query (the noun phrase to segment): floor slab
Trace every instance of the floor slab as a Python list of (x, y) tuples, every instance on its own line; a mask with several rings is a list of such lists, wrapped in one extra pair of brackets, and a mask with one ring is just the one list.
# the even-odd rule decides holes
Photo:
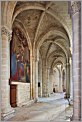
[[(62, 94), (53, 94), (48, 98), (39, 98), (37, 103), (35, 103), (29, 106), (26, 106), (26, 105), (22, 107), (18, 108), (16, 108), (15, 116), (7, 120), (10, 121), (28, 121), (26, 122), (35, 121), (47, 121), (45, 120), (50, 121), (54, 121), (55, 119), (59, 119), (66, 120), (66, 117), (70, 116), (71, 111), (72, 113), (72, 108), (70, 109), (69, 110), (68, 100), (64, 99), (64, 95)], [(68, 109), (66, 109), (67, 107)]]

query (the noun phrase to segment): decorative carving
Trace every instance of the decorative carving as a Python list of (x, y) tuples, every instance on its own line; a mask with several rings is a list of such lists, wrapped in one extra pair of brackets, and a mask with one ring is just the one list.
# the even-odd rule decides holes
[(12, 37), (12, 33), (8, 33), (8, 41), (11, 41)]
[(2, 26), (1, 31), (2, 36), (3, 34), (7, 36), (8, 37), (8, 41), (11, 41), (12, 36), (12, 32), (8, 32), (10, 31), (5, 27), (3, 27)]
[(74, 14), (77, 12), (79, 12), (81, 9), (81, 2), (79, 1), (74, 1), (72, 2), (71, 3), (71, 13)]
[(2, 27), (1, 30), (1, 34), (8, 35), (8, 32), (6, 28), (4, 27)]

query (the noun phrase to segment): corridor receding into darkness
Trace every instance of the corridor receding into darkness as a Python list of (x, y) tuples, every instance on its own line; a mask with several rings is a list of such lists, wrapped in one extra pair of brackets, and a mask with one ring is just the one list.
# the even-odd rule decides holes
[(79, 1), (1, 1), (1, 60), (1, 117), (2, 121), (47, 121), (54, 121), (56, 120), (61, 121), (81, 120), (81, 2)]

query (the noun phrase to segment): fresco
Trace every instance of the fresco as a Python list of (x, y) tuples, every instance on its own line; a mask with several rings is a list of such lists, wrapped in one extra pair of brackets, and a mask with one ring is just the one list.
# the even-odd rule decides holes
[(10, 68), (11, 79), (10, 77), (11, 81), (16, 81), (25, 82), (29, 83), (30, 81), (30, 52), (28, 47), (27, 40), (24, 36), (24, 34), (19, 30), (21, 29), (15, 28), (13, 30), (13, 35), (10, 45), (10, 55), (11, 69)]

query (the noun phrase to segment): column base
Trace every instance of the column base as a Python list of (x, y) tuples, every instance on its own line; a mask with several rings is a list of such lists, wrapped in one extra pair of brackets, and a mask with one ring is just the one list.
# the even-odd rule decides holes
[(35, 97), (34, 102), (37, 102), (38, 100), (38, 98), (36, 98)]
[(69, 99), (70, 98), (70, 94), (65, 93), (65, 94), (64, 98), (67, 99)]
[(69, 99), (69, 103), (72, 107), (73, 105), (73, 99)]
[(42, 97), (49, 97), (51, 95), (47, 94), (43, 94)]
[(72, 114), (72, 117), (69, 119), (72, 121), (81, 121), (81, 117), (77, 117), (79, 118), (73, 116)]
[(15, 112), (14, 108), (10, 107), (6, 112), (2, 113), (1, 114), (1, 120), (6, 120), (14, 116)]

